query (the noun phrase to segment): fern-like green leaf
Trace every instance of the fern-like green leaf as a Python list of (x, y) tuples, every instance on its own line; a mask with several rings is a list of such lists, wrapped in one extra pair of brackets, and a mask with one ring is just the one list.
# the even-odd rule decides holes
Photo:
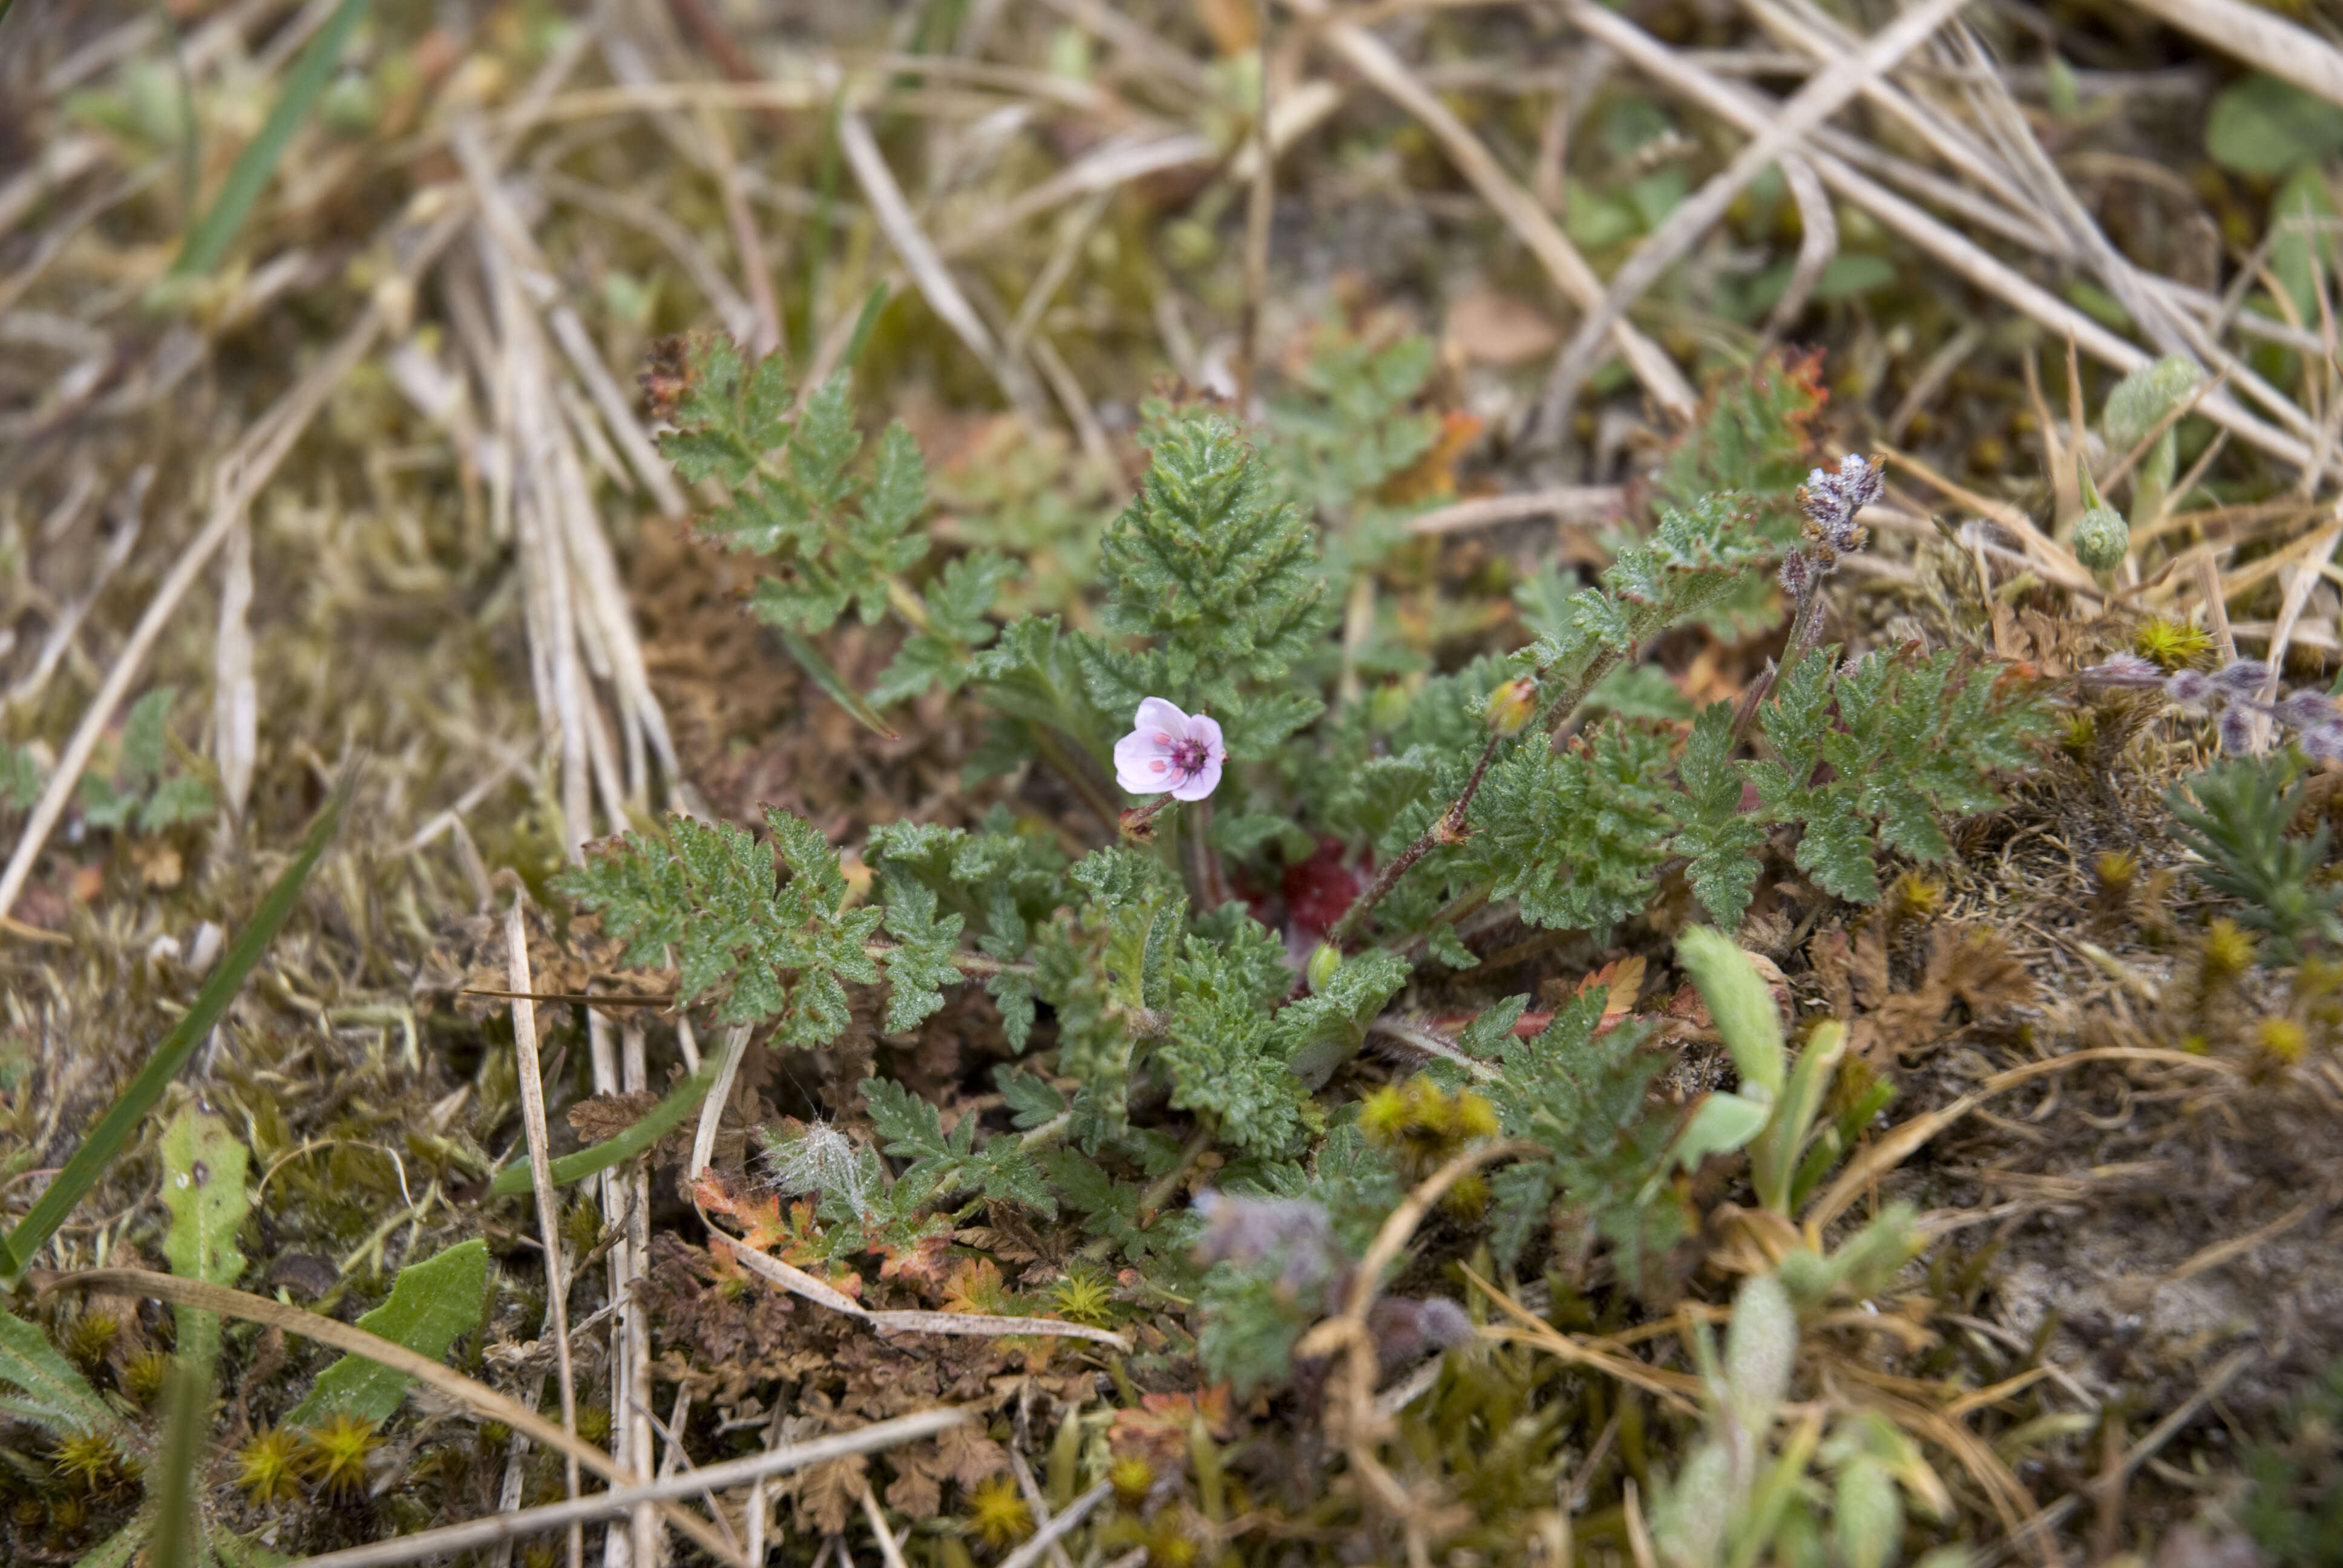
[[(775, 809), (766, 815), (774, 838), (764, 843), (737, 827), (672, 817), (665, 841), (632, 832), (604, 844), (556, 883), (583, 908), (602, 914), (606, 930), (627, 944), (627, 962), (651, 965), (675, 961), (686, 1001), (714, 1000), (721, 1021), (759, 1023), (778, 1019), (777, 1043), (817, 1047), (836, 1039), (850, 1020), (845, 983), (876, 984), (881, 975), (865, 948), (885, 916), (879, 909), (844, 909), (847, 888), (836, 854), (809, 823)], [(776, 851), (790, 875), (777, 886)]]

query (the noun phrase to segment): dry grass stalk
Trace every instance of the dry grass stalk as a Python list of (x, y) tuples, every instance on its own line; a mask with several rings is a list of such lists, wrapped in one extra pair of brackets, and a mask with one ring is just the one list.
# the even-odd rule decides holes
[[(29, 1277), (42, 1294), (65, 1291), (115, 1292), (204, 1310), (273, 1328), (369, 1360), (419, 1382), (465, 1406), (480, 1419), (497, 1421), (620, 1488), (639, 1484), (643, 1476), (617, 1465), (606, 1453), (548, 1421), (519, 1402), (435, 1361), (351, 1324), (266, 1298), (192, 1279), (136, 1269), (105, 1268), (62, 1273), (36, 1273)], [(657, 1497), (662, 1513), (682, 1534), (719, 1561), (746, 1568), (709, 1525), (672, 1502), (679, 1492)]]
[(1037, 394), (1024, 368), (1001, 348), (920, 225), (860, 113), (842, 103), (837, 118), (840, 145), (848, 165), (863, 189), (874, 217), (929, 305), (986, 368), (1014, 408), (1039, 430), (1044, 424)]
[(854, 1431), (783, 1446), (671, 1477), (616, 1486), (604, 1493), (484, 1518), (303, 1559), (294, 1568), (387, 1568), (568, 1527), (575, 1534), (585, 1522), (612, 1517), (636, 1508), (704, 1491), (724, 1490), (840, 1458), (876, 1452), (928, 1438), (971, 1419), (965, 1410), (940, 1409), (898, 1417)]
[(2331, 102), (2343, 106), (2343, 53), (2321, 37), (2262, 7), (2236, 0), (2133, 0), (2139, 8), (2221, 50)]
[[(2072, 336), (2092, 357), (2125, 373), (2146, 367), (2152, 357), (1989, 254), (1970, 239), (1873, 181), (1836, 156), (1810, 146), (1806, 154), (1825, 183), (1935, 260), (2056, 334)], [(1581, 30), (1612, 47), (1636, 67), (1748, 134), (1760, 134), (1773, 110), (1758, 94), (1713, 75), (1627, 21), (1587, 0), (1565, 0), (1567, 13)], [(2227, 398), (2216, 397), (2202, 405), (2204, 415), (2256, 447), (2298, 468), (2309, 465), (2309, 445), (2262, 421)]]
[[(1562, 293), (1584, 311), (1599, 309), (1604, 287), (1589, 265), (1532, 194), (1519, 186), (1463, 122), (1431, 92), (1380, 39), (1348, 21), (1336, 20), (1327, 0), (1287, 0), (1292, 9), (1316, 25), (1329, 46), (1379, 90), (1423, 125), (1463, 174), (1539, 261)], [(1697, 398), (1686, 379), (1658, 346), (1622, 319), (1610, 328), (1623, 357), (1653, 398), (1673, 417), (1688, 419), (1697, 408)]]
[[(26, 818), (16, 846), (0, 877), (0, 919), (9, 915), (51, 831), (56, 827), (105, 731), (181, 601), (345, 376), (371, 350), (387, 324), (379, 292), (355, 325), (254, 423), (215, 467), (210, 516), (203, 529), (184, 548), (132, 631), (61, 754), (42, 793)], [(463, 214), (444, 214), (416, 237), (400, 276), (413, 283), (458, 230)]]
[[(554, 1340), (562, 1430), (574, 1439), (577, 1432), (576, 1393), (566, 1299), (568, 1281), (563, 1264), (560, 1202), (553, 1182), (541, 1065), (538, 1055), (533, 1002), (522, 995), (510, 1002), (523, 1123), (530, 1161), (546, 1283), (546, 1331)], [(516, 992), (528, 993), (532, 984), (521, 896), (517, 893), (508, 910), (506, 921), (509, 982)], [(565, 1472), (569, 1497), (576, 1500), (579, 1492), (579, 1461), (575, 1452), (567, 1452)], [(568, 1543), (571, 1568), (580, 1568), (583, 1554), (582, 1526), (571, 1524)]]
[(1541, 418), (1549, 437), (1555, 437), (1584, 379), (1600, 367), (1603, 339), (1628, 311), (1725, 215), (1731, 203), (1784, 153), (1795, 150), (1815, 130), (1925, 42), (1957, 11), (1965, 0), (1923, 0), (1856, 51), (1839, 57), (1808, 80), (1719, 173), (1674, 207), (1627, 258), (1559, 355), (1544, 397)]
[[(1130, 1336), (1091, 1325), (1053, 1319), (909, 1310), (870, 1310), (823, 1282), (769, 1254), (735, 1244), (731, 1250), (732, 1260), (782, 1289), (828, 1308), (864, 1321), (880, 1332), (912, 1332), (986, 1337), (1039, 1336), (1083, 1339), (1128, 1352), (1133, 1344)], [(722, 1233), (710, 1222), (710, 1233)]]
[(1001, 1568), (1031, 1568), (1113, 1493), (1111, 1483), (1101, 1481), (1081, 1494), (1001, 1562)]
[[(623, 1382), (614, 1377), (612, 1404), (615, 1427), (625, 1432), (624, 1461), (640, 1474), (650, 1473), (653, 1446), (649, 1402), (654, 1392), (649, 1316), (633, 1295), (634, 1283), (645, 1274), (649, 1261), (651, 1178), (647, 1161), (629, 1177), (623, 1263), (616, 1295), (623, 1333), (623, 1347), (614, 1357), (614, 1364), (624, 1369)], [(630, 1521), (628, 1560), (631, 1568), (654, 1568), (660, 1559), (662, 1542), (656, 1509), (647, 1503), (635, 1509)], [(627, 1092), (644, 1092), (649, 1087), (641, 1020), (629, 1017), (620, 1026), (622, 1079)]]
[(1550, 517), (1564, 525), (1604, 524), (1617, 518), (1625, 502), (1626, 488), (1616, 486), (1565, 486), (1517, 494), (1478, 498), (1451, 504), (1408, 518), (1403, 531), (1414, 537), (1443, 536), (1484, 527)]

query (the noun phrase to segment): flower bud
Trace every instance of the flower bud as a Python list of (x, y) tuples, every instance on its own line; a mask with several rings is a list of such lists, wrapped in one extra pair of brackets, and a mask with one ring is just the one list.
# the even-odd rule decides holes
[(1313, 993), (1322, 992), (1335, 977), (1341, 967), (1342, 956), (1339, 949), (1331, 942), (1322, 942), (1314, 950), (1307, 962), (1305, 976), (1310, 990)]
[(2085, 512), (2076, 524), (2069, 539), (2077, 560), (2087, 569), (2096, 574), (2113, 572), (2129, 553), (2130, 528), (2122, 516), (2110, 508), (2096, 507)]
[(1487, 723), (1496, 734), (1508, 736), (1517, 733), (1528, 724), (1537, 710), (1539, 688), (1535, 678), (1524, 676), (1505, 682), (1491, 692), (1487, 708)]
[(2237, 659), (2212, 673), (2212, 680), (2230, 696), (2252, 698), (2271, 678), (2271, 667), (2262, 660)]

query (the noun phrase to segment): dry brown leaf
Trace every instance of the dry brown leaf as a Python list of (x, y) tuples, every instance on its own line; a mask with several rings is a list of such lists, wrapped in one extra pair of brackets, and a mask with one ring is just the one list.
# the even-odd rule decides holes
[(2036, 985), (2000, 934), (1978, 924), (1953, 924), (1937, 927), (1929, 935), (1928, 955), (1918, 982), (1907, 991), (1895, 989), (1885, 939), (1868, 924), (1851, 936), (1841, 929), (1819, 935), (1810, 948), (1812, 960), (1837, 1016), (1850, 1019), (1850, 1044), (1858, 1054), (1905, 1056), (1934, 1045), (1954, 1026), (1946, 1016), (1956, 1004), (1966, 1010), (1968, 1022), (1988, 1021), (2035, 1000)]
[(590, 1144), (604, 1141), (633, 1125), (657, 1105), (659, 1097), (647, 1090), (622, 1093), (598, 1094), (576, 1103), (566, 1112), (566, 1119), (583, 1141)]
[(1463, 294), (1450, 304), (1443, 333), (1447, 350), (1454, 359), (1506, 367), (1550, 357), (1561, 342), (1560, 329), (1533, 305), (1516, 296), (1482, 287)]
[(822, 1536), (843, 1533), (850, 1519), (860, 1517), (860, 1500), (867, 1482), (867, 1456), (857, 1454), (826, 1462), (805, 1471), (796, 1489), (797, 1515), (801, 1524)]

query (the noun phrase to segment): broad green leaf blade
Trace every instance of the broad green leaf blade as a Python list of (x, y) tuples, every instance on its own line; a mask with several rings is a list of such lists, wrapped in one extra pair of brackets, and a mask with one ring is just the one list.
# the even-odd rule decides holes
[(302, 889), (341, 822), (356, 784), (355, 770), (346, 772), (311, 827), (293, 861), (272, 886), (255, 915), (185, 1013), (0, 1248), (0, 1280), (12, 1280), (21, 1273), (119, 1153), (131, 1142), (137, 1126), (226, 1008), (291, 912)]
[[(163, 1201), (172, 1216), (163, 1247), (175, 1274), (232, 1287), (246, 1261), (236, 1244), (236, 1234), (250, 1208), (245, 1181), (249, 1158), (246, 1148), (222, 1119), (189, 1104), (175, 1117), (161, 1139), (160, 1151), (164, 1165)], [(177, 1311), (177, 1350), (206, 1384), (218, 1346), (219, 1325), (216, 1314), (183, 1307)]]
[[(475, 1238), (400, 1270), (388, 1300), (359, 1319), (357, 1326), (433, 1360), (443, 1359), (458, 1335), (479, 1323), (488, 1280), (486, 1242)], [(382, 1422), (397, 1410), (408, 1380), (403, 1373), (351, 1353), (326, 1370), (308, 1396), (285, 1419), (288, 1426), (312, 1425), (337, 1412), (347, 1412), (362, 1421)]]
[(854, 691), (824, 655), (807, 639), (777, 626), (774, 630), (785, 648), (818, 687), (860, 723), (882, 738), (891, 740), (900, 737), (862, 697)]
[(260, 129), (237, 159), (213, 204), (190, 235), (170, 271), (175, 278), (207, 275), (218, 266), (253, 206), (266, 186), (291, 140), (328, 85), (353, 31), (367, 8), (367, 0), (342, 0), (289, 71), (279, 95)]
[(1677, 939), (1677, 959), (1692, 977), (1730, 1051), (1745, 1089), (1756, 1099), (1769, 1101), (1781, 1092), (1785, 1073), (1785, 1051), (1779, 1015), (1772, 994), (1745, 953), (1728, 937), (1712, 927), (1688, 927)]
[(233, 1286), (246, 1261), (236, 1243), (236, 1232), (250, 1208), (243, 1180), (248, 1164), (248, 1152), (223, 1119), (190, 1105), (175, 1117), (160, 1142), (166, 1175), (161, 1199), (173, 1216), (163, 1246), (175, 1274)]
[[(717, 1070), (710, 1064), (680, 1082), (639, 1120), (606, 1141), (550, 1161), (550, 1171), (555, 1186), (565, 1185), (606, 1170), (648, 1150), (694, 1110), (712, 1086)], [(526, 1156), (497, 1173), (487, 1191), (489, 1197), (510, 1197), (532, 1191), (531, 1163)]]
[(2258, 73), (2244, 76), (2215, 96), (2203, 133), (2207, 153), (2215, 163), (2241, 174), (2273, 178), (2303, 163), (2318, 159), (2343, 146), (2343, 108), (2277, 78)]
[(118, 1418), (77, 1371), (50, 1343), (40, 1329), (0, 1310), (0, 1382), (22, 1390), (27, 1399), (6, 1402), (12, 1412), (40, 1424), (57, 1436), (80, 1436), (112, 1431), (121, 1425)]

